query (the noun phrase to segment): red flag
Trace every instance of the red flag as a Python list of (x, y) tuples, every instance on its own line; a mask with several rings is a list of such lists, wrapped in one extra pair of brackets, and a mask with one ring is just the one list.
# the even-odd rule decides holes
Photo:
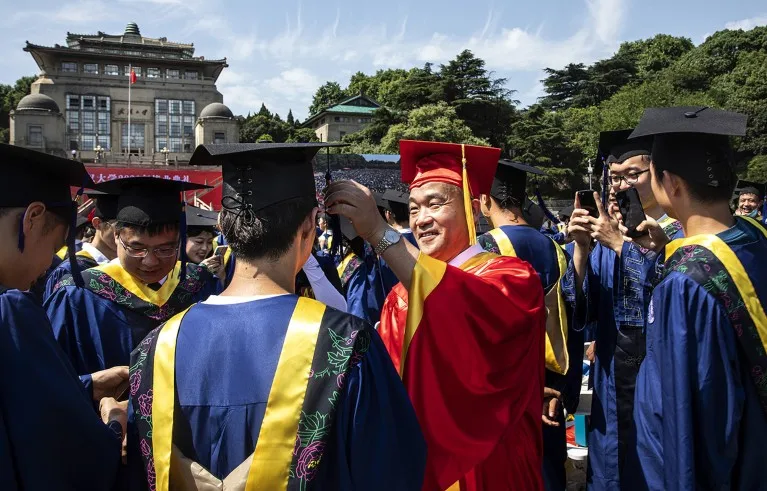
[(135, 84), (137, 80), (137, 77), (135, 72), (133, 68), (131, 68), (130, 73), (130, 77), (129, 75), (130, 80), (130, 84)]

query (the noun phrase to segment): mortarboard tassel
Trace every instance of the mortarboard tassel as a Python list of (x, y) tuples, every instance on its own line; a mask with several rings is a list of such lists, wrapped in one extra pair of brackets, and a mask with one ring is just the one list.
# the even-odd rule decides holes
[(77, 263), (75, 242), (77, 230), (76, 231), (78, 211), (77, 200), (83, 195), (85, 183), (76, 192), (75, 200), (69, 202), (71, 219), (67, 240), (67, 244), (69, 253), (69, 261), (71, 273), (75, 283), (78, 288), (84, 287), (84, 283), (82, 277), (79, 267)]
[[(329, 219), (329, 223), (328, 224), (332, 233), (332, 243), (329, 251), (332, 257), (340, 256), (342, 252), (343, 236), (340, 223), (340, 219), (338, 215), (327, 215)], [(330, 170), (330, 161), (329, 146), (327, 149), (327, 165), (325, 177), (326, 187), (330, 185), (332, 181), (332, 176)]]
[(187, 233), (186, 226), (186, 204), (185, 199), (182, 198), (181, 206), (180, 227), (180, 256), (181, 264), (178, 276), (180, 282), (184, 281), (186, 273), (187, 257), (185, 249), (186, 249), (186, 237)]
[(601, 195), (603, 207), (607, 208), (607, 197), (608, 193), (607, 189), (608, 185), (608, 167), (605, 161), (602, 157), (603, 168), (603, 172), (602, 185)]
[(536, 182), (535, 194), (537, 201), (538, 206), (540, 207), (546, 217), (552, 222), (556, 224), (561, 223), (557, 216), (552, 213), (546, 206), (537, 183)]
[(23, 228), (24, 219), (26, 214), (26, 210), (22, 215), (19, 223), (18, 238), (18, 247), (19, 251), (23, 253), (25, 245), (25, 238)]
[(766, 192), (764, 197), (763, 198), (763, 203), (761, 212), (762, 218), (762, 223), (767, 223), (767, 192)]
[(476, 230), (473, 213), (469, 181), (467, 170), (467, 161), (465, 155), (465, 145), (461, 144), (462, 158), (462, 183), (464, 208), (469, 234), (469, 243), (471, 247), (477, 243), (476, 236)]

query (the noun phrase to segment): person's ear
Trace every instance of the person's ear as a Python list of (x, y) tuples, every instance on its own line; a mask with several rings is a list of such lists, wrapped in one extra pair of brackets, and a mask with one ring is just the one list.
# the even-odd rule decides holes
[(304, 223), (303, 232), (303, 238), (309, 238), (313, 241), (316, 234), (316, 229), (317, 219), (319, 211), (319, 207), (315, 207), (312, 211), (310, 215)]
[(23, 231), (25, 236), (30, 236), (34, 233), (41, 233), (45, 225), (46, 219), (45, 212), (46, 214), (46, 206), (41, 202), (32, 202), (26, 209), (22, 216), (23, 226)]
[(94, 216), (91, 222), (93, 228), (99, 231), (101, 230), (101, 226), (105, 223), (100, 217), (96, 217)]

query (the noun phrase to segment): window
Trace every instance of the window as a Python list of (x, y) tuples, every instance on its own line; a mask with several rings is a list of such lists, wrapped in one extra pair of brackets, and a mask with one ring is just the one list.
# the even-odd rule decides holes
[(339, 134), (339, 140), (341, 140), (346, 136), (346, 132), (342, 131), (340, 131)]
[(82, 139), (82, 143), (81, 150), (84, 151), (93, 151), (95, 147), (95, 137), (93, 136), (88, 136), (84, 135), (80, 138)]
[(213, 143), (216, 144), (222, 144), (226, 143), (225, 133), (221, 132), (217, 132), (215, 133), (214, 134), (214, 138)]
[(160, 69), (158, 68), (148, 68), (147, 71), (147, 78), (153, 79), (158, 78), (160, 78)]
[[(133, 66), (132, 67), (132, 68), (138, 79), (142, 76), (142, 71), (141, 67)], [(130, 75), (131, 66), (127, 65), (125, 65), (123, 69), (123, 72), (124, 76), (129, 77)]]
[(335, 118), (334, 116), (334, 121), (336, 122), (340, 122), (341, 120), (341, 118), (337, 116)]
[(130, 146), (131, 151), (135, 151), (141, 149), (143, 150), (145, 145), (145, 129), (144, 124), (132, 124), (130, 127), (131, 136), (129, 145), (128, 134), (128, 127), (127, 123), (122, 123), (122, 148), (127, 150)]
[(81, 133), (91, 135), (95, 134), (95, 112), (91, 111), (82, 111), (82, 124)]
[(198, 80), (198, 72), (194, 71), (186, 71), (184, 75), (184, 78), (188, 80)]
[(117, 65), (105, 65), (104, 70), (104, 74), (110, 76), (118, 76), (119, 74), (119, 70)]
[(180, 77), (180, 71), (177, 69), (166, 69), (166, 78), (171, 79), (179, 79)]
[(106, 96), (66, 94), (66, 102), (67, 135), (71, 145), (81, 150), (93, 150), (97, 144), (106, 150), (110, 148), (111, 120), (111, 98)]
[(195, 143), (194, 136), (195, 112), (195, 101), (187, 100), (175, 100), (155, 99), (155, 151), (159, 151), (166, 147), (173, 152), (191, 152)]
[(98, 123), (97, 134), (103, 135), (104, 134), (109, 134), (109, 123), (110, 125), (109, 117), (109, 113), (103, 112), (98, 112)]
[(42, 130), (42, 126), (28, 126), (28, 145), (33, 146), (42, 146), (43, 141)]
[(98, 64), (84, 64), (84, 73), (93, 74), (98, 74), (99, 72), (98, 68)]
[(61, 65), (61, 70), (62, 72), (75, 73), (78, 71), (78, 64), (73, 62), (62, 62)]

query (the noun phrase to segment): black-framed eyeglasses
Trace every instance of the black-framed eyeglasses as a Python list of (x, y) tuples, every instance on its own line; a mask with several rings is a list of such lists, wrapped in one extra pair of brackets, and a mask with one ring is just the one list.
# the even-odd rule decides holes
[(611, 183), (616, 186), (620, 185), (622, 181), (625, 181), (627, 185), (633, 185), (637, 183), (641, 175), (650, 171), (647, 168), (647, 170), (631, 173), (625, 176), (615, 175), (610, 176)]
[(152, 251), (156, 257), (164, 259), (173, 257), (178, 255), (179, 246), (164, 246), (157, 248), (153, 247), (143, 248), (136, 248), (126, 245), (121, 237), (118, 235), (118, 239), (121, 245), (126, 252), (128, 256), (136, 258), (145, 258)]

